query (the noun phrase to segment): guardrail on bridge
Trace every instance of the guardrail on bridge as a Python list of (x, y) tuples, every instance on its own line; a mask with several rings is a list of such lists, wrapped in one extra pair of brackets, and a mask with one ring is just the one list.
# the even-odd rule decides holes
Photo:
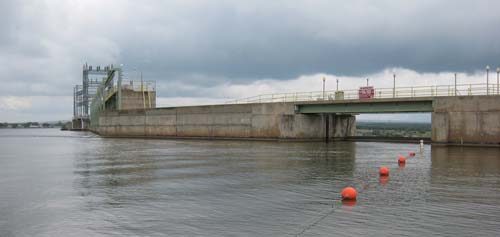
[[(386, 88), (374, 88), (374, 93), (371, 99), (394, 98), (432, 97), (439, 96), (462, 96), (485, 95), (500, 95), (500, 84), (495, 84), (477, 83), (475, 84), (439, 85), (435, 86), (422, 86), (408, 87)], [(327, 91), (295, 92), (289, 93), (282, 93), (266, 94), (260, 95), (228, 101), (227, 104), (252, 103), (292, 102), (320, 101), (329, 100), (359, 100), (359, 89), (349, 89), (351, 90)]]

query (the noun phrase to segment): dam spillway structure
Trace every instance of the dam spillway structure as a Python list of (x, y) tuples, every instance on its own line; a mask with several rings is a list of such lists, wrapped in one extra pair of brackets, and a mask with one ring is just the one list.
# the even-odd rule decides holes
[(104, 110), (115, 110), (145, 108), (156, 108), (156, 85), (155, 81), (146, 81), (142, 80), (142, 72), (140, 78), (135, 78), (124, 73), (121, 66), (108, 65), (103, 67), (84, 64), (82, 72), (82, 84), (74, 86), (73, 93), (73, 107), (72, 130), (90, 130), (92, 117), (98, 117), (99, 113)]
[(370, 113), (431, 113), (431, 142), (441, 144), (479, 144), (500, 145), (500, 86), (488, 83), (390, 88), (370, 88), (362, 87), (357, 90), (282, 93), (256, 96), (223, 104), (156, 108), (156, 89), (145, 82), (123, 82), (120, 68), (110, 68), (107, 77), (98, 88), (91, 104), (89, 130), (104, 137), (171, 138), (286, 140), (342, 140), (352, 138), (356, 132), (356, 115)]

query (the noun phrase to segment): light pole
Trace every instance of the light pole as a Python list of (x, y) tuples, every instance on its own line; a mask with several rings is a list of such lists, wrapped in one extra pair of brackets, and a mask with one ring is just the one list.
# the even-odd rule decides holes
[(454, 94), (456, 97), (457, 91), (457, 73), (454, 73)]
[(395, 98), (395, 94), (396, 80), (396, 75), (394, 69), (393, 72), (393, 98)]
[(336, 91), (338, 91), (339, 79), (336, 79)]
[(488, 64), (486, 67), (486, 77), (487, 81), (486, 85), (487, 83), (487, 87), (486, 90), (487, 88), (487, 93), (485, 94), (489, 95), (489, 70), (490, 68)]
[(367, 83), (367, 88), (369, 85), (369, 78), (366, 79)]
[(324, 76), (322, 80), (323, 82), (323, 100), (325, 100), (325, 78)]
[(499, 94), (500, 89), (499, 85), (499, 81), (500, 67), (497, 67), (496, 71), (497, 73), (497, 94)]

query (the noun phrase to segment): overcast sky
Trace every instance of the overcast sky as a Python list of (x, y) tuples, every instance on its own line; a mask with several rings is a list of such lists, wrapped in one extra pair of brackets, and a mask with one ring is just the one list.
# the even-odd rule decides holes
[(494, 69), (500, 65), (500, 1), (440, 1), (436, 0), (400, 1), (334, 1), (330, 0), (320, 1), (200, 1), (103, 1), (99, 0), (61, 1), (40, 0), (26, 1), (0, 1), (0, 121), (58, 120), (72, 118), (72, 86), (81, 83), (81, 66), (86, 62), (92, 65), (123, 64), (128, 76), (132, 77), (134, 68), (142, 71), (145, 79), (157, 81), (159, 105), (176, 105), (218, 103), (234, 98), (274, 92), (312, 91), (321, 89), (321, 77), (327, 77), (327, 89), (335, 89), (335, 79), (340, 78), (341, 87), (351, 89), (362, 85), (368, 76), (374, 86), (392, 86), (392, 69), (396, 70), (399, 85), (421, 85), (452, 84), (453, 72), (459, 72), (459, 83), (484, 81), (484, 66), (489, 65)]

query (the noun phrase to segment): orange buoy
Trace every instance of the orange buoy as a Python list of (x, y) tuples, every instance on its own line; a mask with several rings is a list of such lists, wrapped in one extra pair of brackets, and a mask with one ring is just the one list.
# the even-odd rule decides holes
[(416, 155), (416, 153), (414, 152), (410, 152), (409, 155), (410, 156), (412, 157)]
[(380, 166), (379, 172), (380, 176), (388, 176), (389, 174), (389, 169), (387, 167), (383, 166), (381, 168)]
[(355, 188), (351, 187), (347, 187), (343, 189), (341, 193), (342, 200), (356, 200), (357, 194), (357, 192)]
[(405, 164), (406, 162), (406, 158), (403, 156), (399, 156), (398, 160), (398, 164)]

